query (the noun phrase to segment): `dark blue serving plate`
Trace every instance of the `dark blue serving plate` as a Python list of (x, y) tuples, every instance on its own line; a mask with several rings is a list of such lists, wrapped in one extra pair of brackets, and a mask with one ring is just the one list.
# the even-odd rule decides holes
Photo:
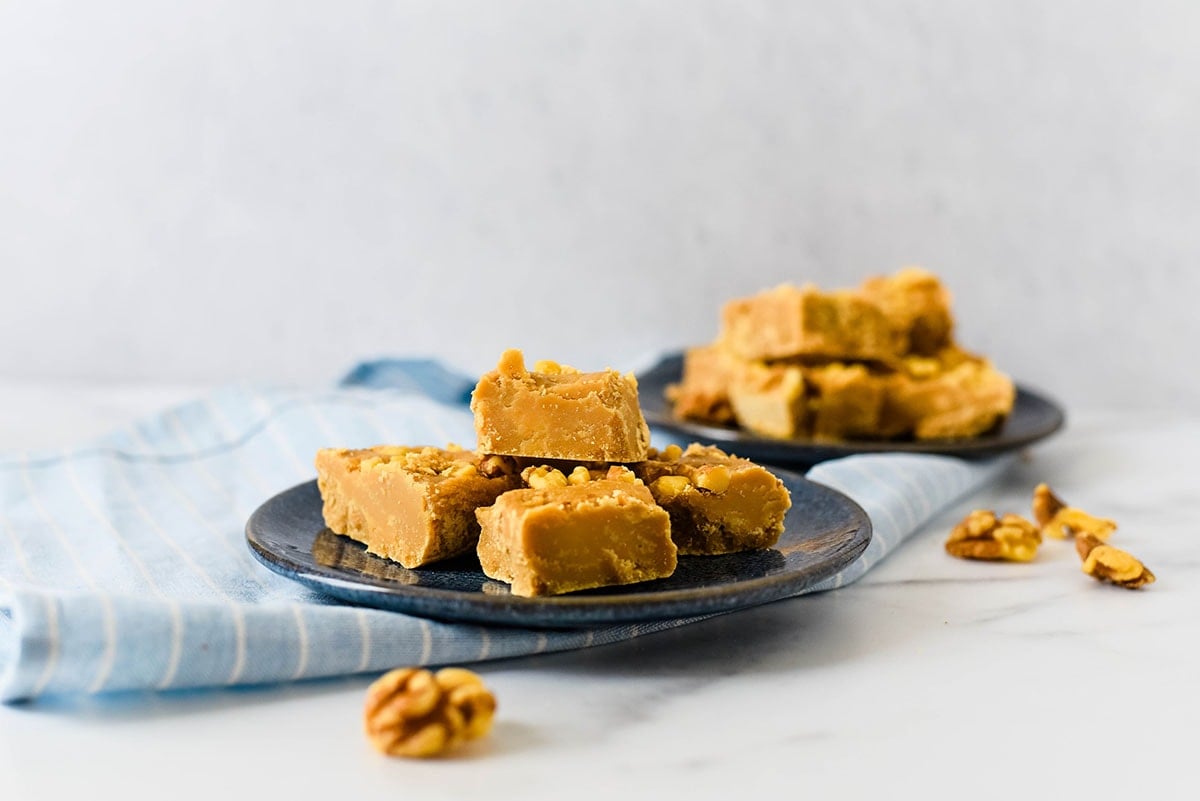
[(988, 457), (1026, 447), (1057, 432), (1065, 424), (1065, 412), (1052, 398), (1018, 384), (1013, 411), (1003, 423), (993, 430), (972, 438), (937, 440), (851, 440), (840, 442), (768, 438), (730, 426), (697, 423), (676, 418), (664, 393), (669, 385), (681, 381), (683, 354), (670, 354), (648, 370), (638, 375), (640, 404), (648, 424), (688, 440), (715, 445), (739, 456), (761, 462), (794, 466), (809, 466), (826, 460), (864, 453), (895, 452), (939, 454), (971, 459)]
[(584, 591), (553, 597), (524, 598), (511, 595), (508, 585), (485, 577), (473, 555), (413, 570), (366, 552), (360, 543), (327, 530), (324, 525), (316, 481), (300, 484), (269, 499), (249, 519), (245, 533), (252, 553), (268, 568), (323, 593), (348, 602), (445, 620), (546, 628), (568, 628), (609, 623), (654, 620), (725, 612), (789, 597), (837, 573), (857, 558), (871, 541), (871, 524), (865, 512), (847, 496), (790, 472), (774, 470), (791, 492), (793, 504), (785, 519), (785, 531), (773, 549), (721, 556), (681, 556), (676, 572), (668, 578), (633, 585)]

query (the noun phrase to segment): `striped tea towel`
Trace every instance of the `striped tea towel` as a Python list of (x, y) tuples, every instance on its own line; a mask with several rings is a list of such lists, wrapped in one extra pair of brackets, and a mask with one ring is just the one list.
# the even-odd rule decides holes
[[(465, 404), (472, 382), (429, 361), (362, 364), (338, 390), (311, 392), (228, 388), (113, 433), (85, 447), (0, 456), (0, 699), (10, 701), (54, 694), (239, 685), (378, 671), (398, 665), (459, 663), (600, 645), (683, 625), (693, 619), (605, 626), (571, 631), (542, 631), (437, 622), (403, 614), (341, 605), (269, 571), (252, 558), (242, 535), (246, 519), (265, 498), (314, 476), (312, 457), (319, 447), (392, 443), (469, 445), (474, 440), (472, 417)], [(1006, 461), (966, 462), (940, 457), (886, 455), (854, 457), (817, 466), (809, 476), (849, 494), (865, 508), (874, 523), (874, 541), (858, 561), (814, 590), (837, 588), (868, 571), (938, 510), (998, 475)]]

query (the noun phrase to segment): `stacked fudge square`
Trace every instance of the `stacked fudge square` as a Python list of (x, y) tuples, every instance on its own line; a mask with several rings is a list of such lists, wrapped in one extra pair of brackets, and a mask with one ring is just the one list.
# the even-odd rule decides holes
[(968, 438), (991, 430), (1011, 412), (1015, 397), (1015, 385), (986, 359), (963, 350), (954, 342), (950, 295), (934, 273), (908, 267), (891, 276), (870, 278), (857, 288), (822, 292), (817, 287), (785, 285), (725, 304), (716, 342), (686, 352), (681, 382), (667, 391), (677, 417), (739, 427), (768, 437), (826, 440), (909, 437), (921, 440)]
[(485, 575), (510, 584), (513, 595), (548, 595), (669, 577), (676, 569), (678, 555), (712, 555), (772, 547), (783, 530), (783, 519), (792, 502), (784, 484), (762, 467), (701, 444), (654, 450), (639, 404), (636, 378), (610, 370), (585, 373), (551, 362), (539, 362), (529, 371), (519, 350), (505, 351), (497, 368), (481, 377), (472, 398), (478, 449), (390, 446), (361, 449), (323, 449), (315, 458), (326, 526), (365, 544), (368, 551), (415, 569), (475, 550)]

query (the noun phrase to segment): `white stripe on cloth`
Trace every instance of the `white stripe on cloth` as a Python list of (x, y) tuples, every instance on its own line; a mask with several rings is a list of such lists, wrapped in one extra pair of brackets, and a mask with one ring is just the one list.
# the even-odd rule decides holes
[(169, 601), (171, 628), (171, 640), (166, 669), (160, 681), (155, 685), (156, 689), (163, 690), (170, 688), (178, 671), (181, 662), (184, 628), (184, 623), (179, 604), (173, 600)]
[(238, 684), (245, 668), (246, 660), (246, 627), (244, 614), (240, 606), (235, 605), (231, 607), (235, 638), (235, 650), (233, 666), (224, 684), (231, 685)]
[(99, 598), (102, 611), (102, 617), (105, 645), (103, 654), (94, 680), (88, 688), (89, 693), (98, 693), (102, 691), (110, 677), (115, 664), (118, 643), (117, 634), (117, 625), (111, 600), (102, 594)]
[(356, 609), (356, 615), (360, 636), (360, 657), (354, 672), (357, 673), (365, 672), (368, 668), (370, 664), (371, 654), (371, 632), (365, 611), (361, 609)]
[(291, 607), (297, 631), (298, 649), (296, 668), (292, 675), (291, 680), (298, 680), (304, 677), (308, 665), (310, 644), (308, 633), (304, 620), (302, 607), (294, 603)]
[(58, 603), (54, 597), (47, 595), (44, 599), (44, 606), (46, 626), (43, 636), (46, 646), (43, 666), (39, 677), (29, 693), (30, 697), (36, 697), (42, 694), (49, 684), (58, 666), (60, 647), (60, 639), (58, 613)]
[(420, 626), (422, 641), (420, 656), (418, 660), (418, 664), (425, 665), (430, 663), (432, 656), (432, 634), (430, 622), (422, 618), (417, 620)]
[[(11, 544), (11, 548), (9, 552), (13, 554), (23, 576), (26, 581), (32, 582), (34, 576), (23, 546), (15, 531), (6, 518), (0, 515), (0, 525), (4, 530)], [(10, 585), (14, 583), (12, 578), (5, 576), (6, 583)]]

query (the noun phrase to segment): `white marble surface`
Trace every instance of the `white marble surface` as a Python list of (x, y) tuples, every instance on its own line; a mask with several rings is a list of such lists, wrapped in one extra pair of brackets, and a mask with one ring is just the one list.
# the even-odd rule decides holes
[[(1074, 415), (1067, 431), (1036, 449), (1002, 484), (940, 517), (860, 583), (834, 593), (782, 602), (622, 645), (483, 665), (481, 671), (500, 699), (495, 733), (459, 758), (432, 762), (390, 761), (371, 752), (360, 733), (360, 705), (366, 677), (273, 688), (59, 701), (0, 708), (0, 799), (167, 798), (537, 799), (790, 797), (833, 798), (1193, 797), (1194, 741), (1200, 714), (1200, 560), (1197, 556), (1200, 417), (1134, 417), (1099, 411)], [(968, 563), (946, 557), (940, 543), (953, 520), (973, 504), (1024, 511), (1034, 483), (1048, 479), (1071, 501), (1121, 521), (1117, 539), (1156, 569), (1159, 583), (1137, 593), (1096, 584), (1081, 574), (1070, 546), (1051, 541), (1030, 565)], [(0, 447), (65, 444), (188, 393), (188, 388), (19, 384), (0, 383)]]

